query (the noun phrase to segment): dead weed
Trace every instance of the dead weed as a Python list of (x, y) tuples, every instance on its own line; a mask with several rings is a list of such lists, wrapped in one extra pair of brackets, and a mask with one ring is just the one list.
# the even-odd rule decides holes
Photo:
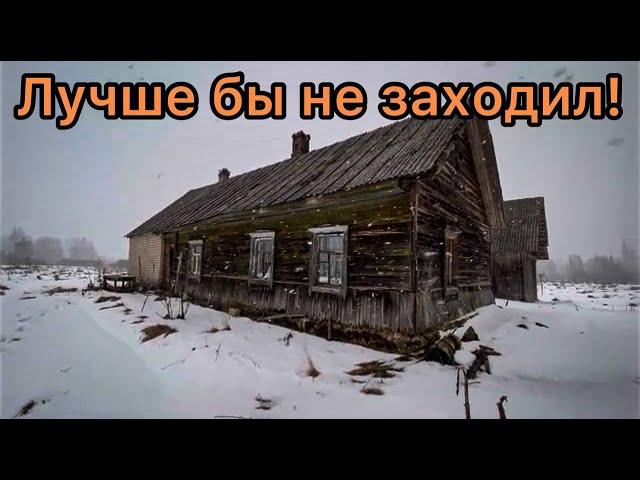
[(397, 373), (405, 371), (403, 367), (397, 367), (391, 363), (385, 362), (381, 360), (374, 360), (376, 361), (364, 362), (356, 364), (356, 368), (350, 371), (346, 372), (348, 375), (357, 376), (366, 376), (371, 375), (375, 378), (391, 378), (395, 377)]
[(164, 338), (173, 333), (177, 333), (177, 330), (167, 325), (160, 324), (156, 324), (147, 327), (141, 330), (142, 336), (141, 343), (144, 343), (160, 336), (164, 336)]

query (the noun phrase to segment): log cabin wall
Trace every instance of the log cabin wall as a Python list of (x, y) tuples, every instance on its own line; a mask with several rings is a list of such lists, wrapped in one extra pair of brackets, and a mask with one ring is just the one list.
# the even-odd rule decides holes
[(509, 254), (504, 254), (494, 255), (493, 261), (493, 265), (495, 289), (495, 294), (498, 298), (522, 301), (524, 298), (524, 283), (523, 281), (524, 275), (523, 271), (524, 267), (521, 253), (513, 253)]
[(512, 254), (496, 254), (493, 259), (494, 271), (495, 293), (496, 297), (501, 298), (520, 301), (533, 302), (537, 301), (537, 260), (534, 255), (527, 253), (514, 253)]
[[(218, 308), (238, 307), (248, 309), (303, 314), (315, 320), (331, 319), (345, 324), (417, 332), (462, 315), (494, 301), (491, 280), (491, 251), (487, 216), (466, 129), (452, 139), (450, 147), (428, 177), (395, 180), (284, 205), (277, 205), (217, 219), (214, 223), (201, 223), (180, 231), (165, 234), (165, 270), (167, 287), (175, 278), (180, 253), (183, 259), (179, 284), (186, 281), (192, 294)], [(308, 228), (348, 224), (347, 271), (348, 279), (346, 296), (313, 292), (309, 288), (309, 269), (312, 237)], [(275, 231), (274, 262), (274, 280), (272, 287), (249, 284), (250, 233), (261, 230)], [(457, 246), (457, 264), (452, 286), (444, 286), (444, 234), (449, 226), (459, 231)], [(202, 270), (198, 279), (184, 274), (188, 263), (189, 241), (203, 240)]]
[(543, 196), (509, 200), (504, 202), (505, 224), (504, 228), (497, 228), (492, 232), (494, 264), (493, 272), (496, 296), (502, 298), (530, 302), (537, 302), (537, 259), (549, 259), (548, 250), (549, 244), (545, 209)]
[(527, 253), (522, 254), (524, 270), (523, 271), (523, 285), (524, 293), (523, 300), (527, 302), (533, 302), (537, 301), (537, 273), (536, 268), (537, 260), (535, 256)]
[[(427, 178), (418, 179), (415, 185), (414, 208), (416, 212), (415, 233), (415, 261), (417, 269), (416, 286), (416, 326), (419, 331), (441, 322), (459, 317), (481, 306), (494, 302), (491, 280), (491, 250), (489, 221), (483, 203), (482, 191), (475, 169), (467, 130), (462, 130), (460, 135), (454, 137), (448, 150), (439, 160), (434, 172)], [(452, 228), (459, 232), (457, 240), (457, 265), (451, 287), (444, 284), (444, 240), (447, 227)]]
[[(398, 181), (395, 180), (322, 197), (313, 197), (300, 202), (260, 209), (206, 223), (195, 225), (176, 233), (165, 234), (166, 287), (175, 280), (178, 261), (182, 253), (179, 285), (186, 279), (189, 291), (198, 298), (218, 308), (234, 307), (301, 314), (317, 320), (330, 319), (351, 325), (414, 331), (414, 294), (411, 289), (412, 241), (412, 227), (411, 192), (400, 188)], [(312, 236), (308, 228), (348, 224), (347, 269), (347, 290), (345, 296), (309, 291), (309, 273)], [(275, 231), (273, 286), (249, 284), (250, 234), (259, 230)], [(184, 275), (188, 264), (189, 241), (203, 240), (202, 270), (199, 279)]]
[(149, 234), (145, 234), (129, 238), (129, 272), (135, 275), (139, 284), (143, 286), (149, 286), (156, 287), (161, 283), (163, 272), (163, 249), (164, 247), (161, 235)]

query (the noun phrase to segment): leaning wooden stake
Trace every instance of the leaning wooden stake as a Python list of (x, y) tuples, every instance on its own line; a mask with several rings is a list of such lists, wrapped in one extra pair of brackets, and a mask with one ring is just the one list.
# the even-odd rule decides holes
[(470, 406), (469, 396), (468, 383), (468, 378), (465, 371), (463, 369), (464, 379), (464, 387), (465, 403), (464, 403), (466, 419), (468, 420), (471, 419)]
[(141, 309), (141, 312), (143, 312), (146, 304), (151, 292), (147, 292), (146, 296)]
[(497, 405), (499, 414), (499, 418), (502, 420), (506, 420), (507, 419), (506, 414), (503, 403), (507, 400), (507, 396), (501, 396), (500, 400), (499, 401), (496, 405)]
[(458, 395), (459, 391), (460, 371), (463, 375), (464, 385), (464, 391), (465, 401), (464, 405), (465, 409), (465, 417), (467, 420), (471, 419), (469, 396), (468, 384), (469, 385), (466, 371), (463, 367), (459, 367), (458, 371), (457, 380), (456, 391), (456, 395)]
[(181, 267), (182, 259), (182, 252), (181, 252), (178, 259), (178, 264), (176, 274), (176, 279), (173, 288), (173, 292), (175, 293), (178, 283), (179, 279), (179, 275)]

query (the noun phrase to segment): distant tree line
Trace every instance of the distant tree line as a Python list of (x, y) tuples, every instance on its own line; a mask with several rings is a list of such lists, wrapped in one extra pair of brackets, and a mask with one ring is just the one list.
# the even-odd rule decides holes
[(21, 264), (95, 266), (103, 264), (92, 241), (84, 237), (69, 238), (64, 240), (51, 236), (41, 236), (34, 239), (20, 227), (15, 227), (9, 235), (2, 235), (0, 242), (0, 263), (17, 265)]
[(580, 255), (569, 255), (566, 262), (551, 259), (540, 263), (537, 271), (546, 281), (562, 281), (578, 283), (599, 283), (606, 284), (619, 283), (636, 284), (640, 283), (640, 259), (638, 255), (638, 244), (630, 241), (623, 241), (620, 257), (596, 255), (584, 261)]

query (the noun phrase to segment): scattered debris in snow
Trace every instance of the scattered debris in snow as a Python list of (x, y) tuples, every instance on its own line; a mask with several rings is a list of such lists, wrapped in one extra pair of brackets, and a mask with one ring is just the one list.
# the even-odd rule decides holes
[(96, 299), (94, 303), (114, 302), (115, 302), (121, 299), (121, 297), (115, 296), (105, 296), (103, 295)]
[(157, 325), (148, 326), (141, 330), (142, 337), (141, 339), (141, 343), (144, 343), (158, 337), (162, 336), (165, 338), (169, 335), (173, 333), (177, 332), (177, 330), (167, 325), (161, 324), (155, 324)]
[(23, 417), (28, 415), (39, 405), (44, 405), (51, 401), (51, 398), (46, 397), (38, 399), (32, 399), (27, 402), (22, 406), (14, 417), (15, 418)]
[(76, 292), (79, 289), (75, 288), (70, 288), (57, 287), (46, 290), (45, 290), (41, 293), (51, 296), (55, 294), (68, 293)]
[(480, 339), (479, 338), (476, 332), (472, 326), (469, 326), (463, 335), (461, 339), (461, 342), (468, 342), (477, 341)]
[[(308, 333), (323, 333), (314, 322), (290, 319), (291, 326), (257, 321), (193, 304), (186, 321), (155, 320), (177, 331), (141, 344), (142, 330), (153, 323), (137, 314), (121, 324), (125, 307), (139, 313), (147, 296), (124, 292), (116, 301), (93, 303), (102, 293), (81, 294), (90, 278), (87, 269), (42, 267), (35, 269), (14, 268), (0, 273), (2, 315), (1, 320), (2, 418), (12, 418), (33, 400), (24, 418), (465, 418), (465, 412), (455, 391), (458, 365), (472, 373), (477, 360), (476, 379), (467, 381), (473, 418), (499, 418), (499, 402), (510, 418), (639, 418), (640, 372), (638, 367), (640, 326), (636, 286), (545, 283), (541, 301), (534, 303), (498, 300), (498, 304), (484, 307), (458, 325), (460, 335), (472, 327), (480, 340), (460, 341), (448, 365), (423, 360), (425, 355), (386, 353), (343, 341), (365, 333), (357, 331), (333, 331), (333, 342)], [(18, 300), (26, 293), (50, 289), (56, 275), (59, 287), (79, 290), (39, 296), (26, 302)], [(380, 374), (352, 375), (347, 373), (374, 361), (391, 368)], [(205, 334), (214, 326), (218, 330), (231, 320), (233, 329)], [(119, 303), (124, 305), (101, 311), (101, 304)], [(530, 326), (526, 333), (515, 327), (520, 323)], [(383, 351), (389, 340), (381, 338), (378, 343)], [(255, 408), (264, 403), (272, 408)], [(25, 325), (18, 338), (16, 330)]]
[(356, 364), (356, 368), (347, 372), (348, 375), (357, 376), (368, 376), (370, 375), (374, 378), (391, 378), (395, 377), (397, 373), (404, 371), (404, 368), (400, 367), (396, 367), (393, 363), (387, 362), (383, 360), (374, 360), (376, 361), (363, 362)]

